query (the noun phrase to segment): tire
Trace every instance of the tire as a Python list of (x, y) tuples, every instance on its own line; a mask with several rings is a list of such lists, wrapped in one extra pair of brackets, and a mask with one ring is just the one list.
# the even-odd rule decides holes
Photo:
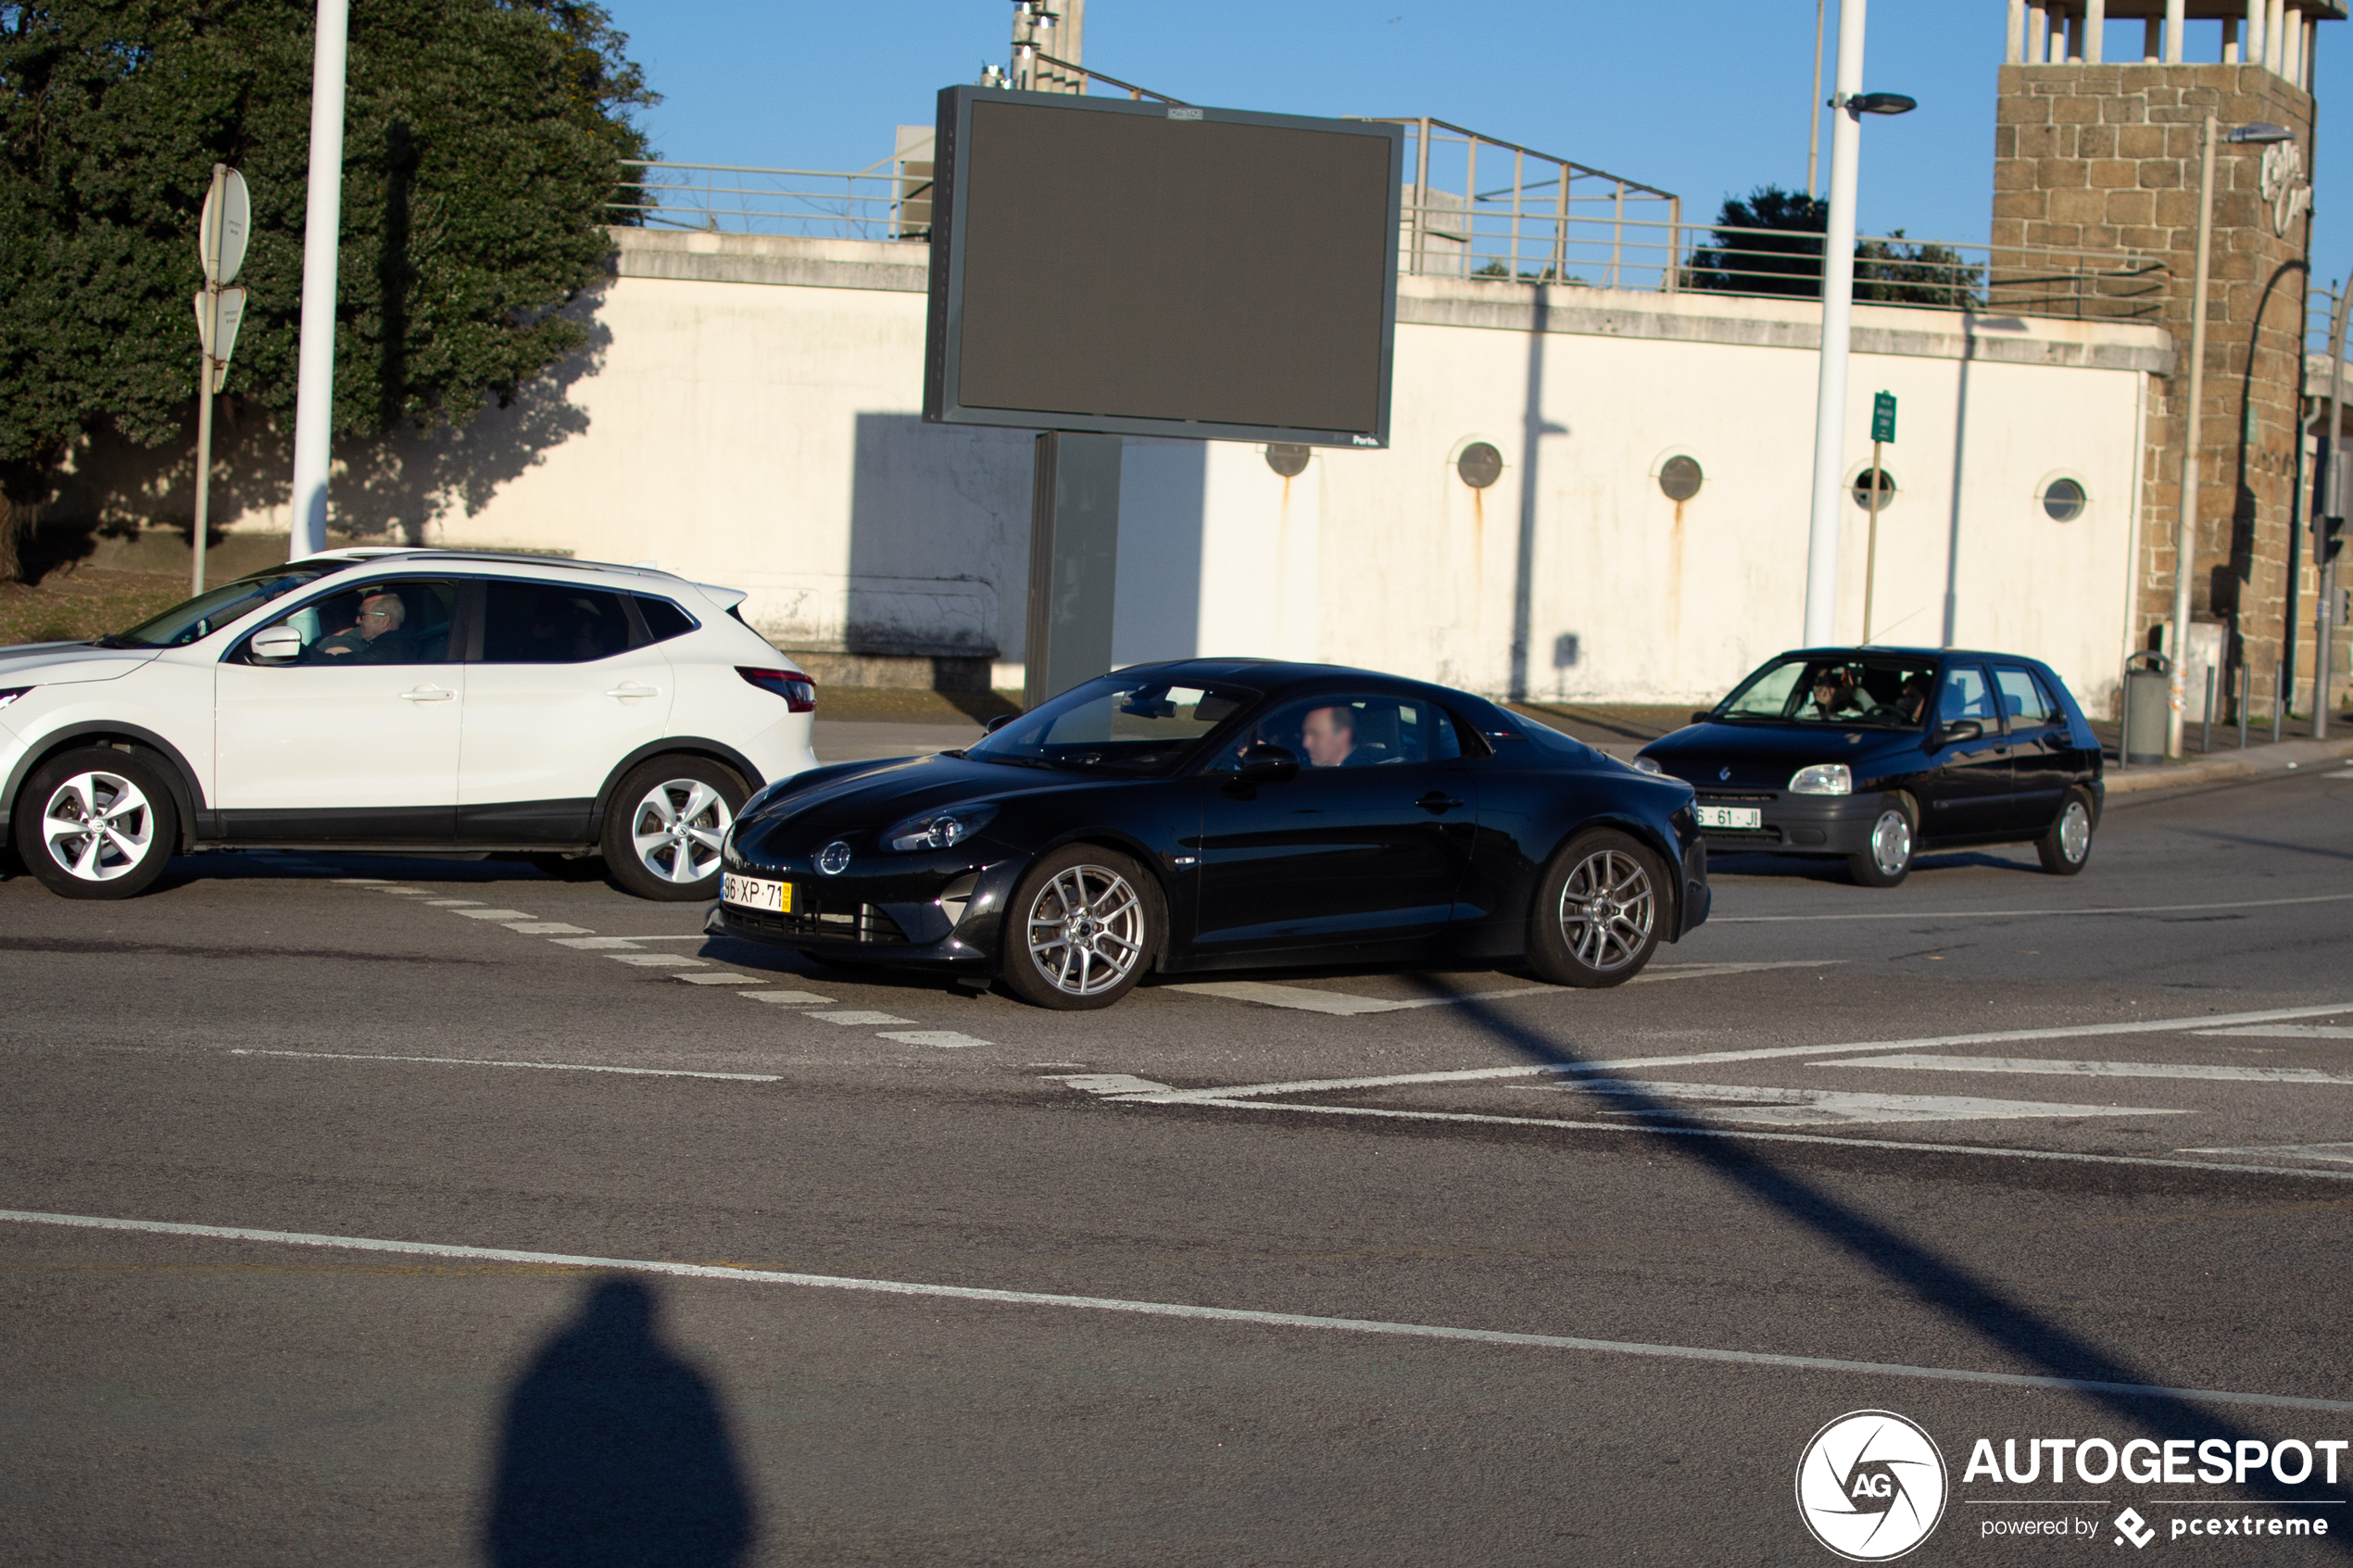
[(1905, 881), (1913, 864), (1918, 834), (1917, 812), (1907, 797), (1894, 796), (1885, 798), (1873, 822), (1868, 848), (1846, 858), (1850, 878), (1860, 886), (1890, 889)]
[(1527, 959), (1538, 976), (1553, 984), (1585, 988), (1612, 987), (1634, 977), (1649, 961), (1672, 908), (1667, 874), (1657, 853), (1625, 833), (1601, 828), (1578, 834), (1554, 856), (1540, 883), (1531, 913)]
[[(134, 753), (94, 746), (64, 753), (35, 769), (18, 797), (14, 835), (18, 852), (30, 871), (53, 891), (69, 898), (126, 899), (145, 892), (161, 873), (178, 844), (181, 827), (174, 800), (162, 769)], [(82, 822), (94, 823), (98, 832), (82, 831)]]
[(2035, 845), (2044, 871), (2056, 875), (2073, 875), (2081, 872), (2088, 861), (2096, 818), (2093, 802), (2085, 790), (2070, 788), (2052, 826)]
[(705, 758), (676, 755), (653, 758), (631, 771), (613, 793), (601, 836), (604, 864), (612, 882), (624, 891), (653, 901), (704, 901), (717, 897), (723, 842), (750, 791), (733, 770)]
[(1153, 962), (1164, 925), (1156, 884), (1127, 856), (1093, 845), (1072, 845), (1041, 858), (1022, 878), (1007, 906), (1000, 976), (1019, 999), (1054, 1010), (1086, 1010), (1110, 1007), (1129, 992)]

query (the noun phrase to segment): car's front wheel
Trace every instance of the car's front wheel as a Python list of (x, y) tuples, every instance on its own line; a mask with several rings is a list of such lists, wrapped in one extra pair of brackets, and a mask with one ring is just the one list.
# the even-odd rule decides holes
[(1075, 845), (1045, 856), (1023, 877), (1007, 907), (1000, 972), (1008, 988), (1023, 1000), (1059, 1011), (1108, 1008), (1135, 986), (1151, 963), (1161, 935), (1156, 890), (1132, 859), (1092, 845)]
[(1542, 978), (1556, 985), (1592, 988), (1617, 985), (1638, 974), (1654, 953), (1668, 908), (1666, 876), (1659, 856), (1622, 831), (1602, 829), (1578, 835), (1554, 857), (1541, 882), (1531, 913), (1528, 957), (1531, 968)]
[(604, 821), (603, 859), (613, 881), (623, 889), (644, 898), (666, 901), (701, 901), (717, 897), (724, 840), (750, 791), (733, 770), (705, 758), (680, 755), (655, 758), (630, 771), (615, 792)]
[(2090, 795), (2079, 788), (2070, 790), (2052, 827), (2037, 844), (2038, 856), (2045, 871), (2053, 874), (2071, 875), (2081, 872), (2088, 861), (2095, 822)]
[(30, 870), (52, 890), (68, 897), (100, 899), (132, 897), (147, 889), (160, 875), (178, 841), (180, 823), (169, 786), (157, 769), (136, 755), (110, 747), (95, 746), (64, 753), (37, 768), (19, 797), (14, 830), (19, 854)]
[(1909, 802), (1902, 796), (1888, 797), (1874, 818), (1865, 850), (1848, 857), (1849, 874), (1856, 883), (1865, 886), (1881, 888), (1893, 887), (1906, 880), (1913, 862), (1917, 826)]

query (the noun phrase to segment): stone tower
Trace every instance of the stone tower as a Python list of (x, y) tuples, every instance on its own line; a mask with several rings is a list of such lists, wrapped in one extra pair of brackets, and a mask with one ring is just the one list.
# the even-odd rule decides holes
[[(2218, 627), (2224, 693), (2246, 664), (2255, 711), (2264, 714), (2291, 609), (2308, 621), (2312, 591), (2296, 490), (2305, 474), (2299, 399), (2309, 265), (2313, 66), (2320, 21), (2344, 19), (2346, 0), (2010, 0), (2007, 61), (2000, 71), (1993, 226), (1994, 307), (2018, 280), (2074, 270), (2073, 304), (2085, 314), (2145, 317), (2172, 330), (2176, 363), (2147, 408), (2133, 619), (2141, 646), (2159, 646), (2171, 612), (2191, 338), (2191, 299), (2198, 217), (2200, 126), (2213, 115), (2220, 137), (2254, 121), (2286, 127), (2294, 140), (2268, 146), (2217, 144), (2199, 467), (2190, 576), (2193, 621)], [(2299, 676), (2309, 670), (2309, 634), (2296, 656)]]

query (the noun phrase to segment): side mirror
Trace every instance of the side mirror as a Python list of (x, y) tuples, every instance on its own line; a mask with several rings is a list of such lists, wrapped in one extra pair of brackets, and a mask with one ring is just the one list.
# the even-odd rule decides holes
[(304, 648), (300, 633), (294, 626), (282, 624), (270, 627), (254, 634), (248, 646), (251, 656), (257, 659), (272, 662), (282, 662), (298, 658)]
[(1238, 783), (1252, 785), (1284, 782), (1295, 777), (1301, 767), (1296, 755), (1285, 747), (1266, 743), (1258, 743), (1251, 746), (1243, 752), (1237, 776)]
[(1695, 725), (1709, 722), (1712, 718), (1712, 709), (1707, 710), (1693, 710), (1690, 719), (1690, 723)]
[(1010, 723), (1020, 715), (1016, 713), (1008, 713), (996, 716), (988, 720), (985, 726), (985, 733), (993, 734)]
[(1981, 721), (1965, 720), (1949, 722), (1940, 726), (1935, 733), (1934, 743), (1938, 747), (1981, 738), (1985, 732)]

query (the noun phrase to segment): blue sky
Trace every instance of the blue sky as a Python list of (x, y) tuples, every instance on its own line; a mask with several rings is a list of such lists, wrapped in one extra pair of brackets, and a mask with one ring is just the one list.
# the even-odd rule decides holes
[[(1193, 103), (1308, 114), (1429, 115), (1682, 194), (1687, 217), (1711, 217), (1723, 197), (1768, 182), (1804, 186), (1815, 9), (1813, 0), (1088, 0), (1086, 64)], [(1005, 62), (1010, 0), (606, 0), (664, 103), (644, 118), (662, 156), (678, 160), (825, 169), (858, 169), (888, 156), (894, 124), (929, 121), (937, 88), (975, 79), (984, 61)], [(1982, 242), (1990, 223), (1994, 91), (2004, 42), (2005, 0), (1873, 0), (1865, 85), (1917, 96), (1919, 112), (1867, 125), (1860, 215), (1866, 232)], [(2323, 283), (2353, 268), (2353, 215), (2331, 213), (2334, 181), (2319, 192), (2315, 273)], [(2320, 92), (2324, 107), (2353, 59), (2353, 23), (2322, 26)], [(2110, 58), (2139, 49), (2139, 22), (2112, 25)], [(2191, 57), (2212, 55), (2219, 30), (2194, 25)]]

